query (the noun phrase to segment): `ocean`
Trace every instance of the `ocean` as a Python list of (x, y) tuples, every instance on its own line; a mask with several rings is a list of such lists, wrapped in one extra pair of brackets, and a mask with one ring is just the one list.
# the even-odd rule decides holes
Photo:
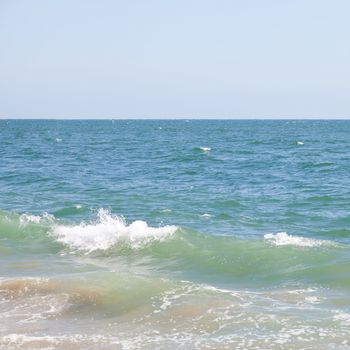
[(350, 349), (350, 121), (296, 120), (0, 120), (0, 349), (331, 349)]

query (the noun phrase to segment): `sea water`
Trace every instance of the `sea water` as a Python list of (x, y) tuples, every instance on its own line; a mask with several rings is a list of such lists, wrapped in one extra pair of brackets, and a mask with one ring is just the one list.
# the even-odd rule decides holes
[(0, 349), (350, 349), (350, 121), (336, 121), (142, 120), (65, 121), (53, 120), (0, 120)]

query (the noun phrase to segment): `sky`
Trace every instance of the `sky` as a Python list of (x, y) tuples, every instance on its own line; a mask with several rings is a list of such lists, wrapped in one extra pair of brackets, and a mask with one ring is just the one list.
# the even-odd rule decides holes
[(350, 118), (350, 0), (123, 0), (0, 0), (0, 118)]

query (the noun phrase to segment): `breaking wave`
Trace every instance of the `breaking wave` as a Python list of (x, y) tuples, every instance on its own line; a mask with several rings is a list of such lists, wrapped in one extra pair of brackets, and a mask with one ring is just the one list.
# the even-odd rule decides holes
[(186, 279), (194, 275), (199, 276), (197, 280), (205, 282), (215, 280), (224, 283), (231, 280), (244, 285), (262, 286), (272, 284), (282, 284), (289, 280), (305, 278), (316, 283), (324, 284), (335, 283), (329, 276), (338, 276), (337, 280), (341, 286), (344, 280), (343, 271), (348, 271), (350, 264), (347, 258), (348, 245), (332, 241), (292, 235), (284, 232), (266, 234), (262, 239), (252, 236), (244, 238), (232, 235), (221, 236), (200, 233), (190, 229), (173, 225), (154, 227), (139, 219), (128, 224), (123, 217), (115, 215), (104, 209), (99, 209), (96, 218), (89, 221), (69, 222), (58, 219), (50, 214), (37, 215), (0, 212), (0, 238), (3, 243), (0, 247), (0, 253), (11, 255), (34, 254), (37, 258), (40, 254), (64, 256), (71, 253), (79, 257), (89, 255), (89, 262), (97, 265), (106, 263), (102, 259), (109, 260), (110, 268), (129, 268), (130, 264), (136, 269), (147, 269), (163, 275), (174, 273)]
[(160, 241), (174, 234), (177, 230), (177, 226), (165, 226), (156, 228), (148, 226), (146, 222), (139, 220), (135, 221), (128, 225), (122, 217), (114, 216), (104, 209), (98, 210), (98, 220), (95, 222), (87, 223), (83, 222), (78, 225), (54, 225), (52, 231), (52, 235), (61, 243), (68, 246), (73, 249), (89, 252), (97, 250), (106, 250), (110, 248), (119, 241), (127, 241), (135, 248), (146, 243), (156, 240)]
[(298, 236), (296, 236), (290, 235), (285, 232), (279, 232), (275, 234), (265, 234), (264, 236), (265, 240), (266, 240), (276, 246), (282, 246), (289, 245), (305, 247), (316, 247), (334, 245), (337, 243), (326, 240), (322, 240), (314, 239)]
[(41, 223), (46, 221), (47, 222), (53, 222), (55, 218), (54, 217), (54, 216), (45, 212), (43, 215), (34, 215), (26, 213), (23, 214), (19, 216), (20, 223), (23, 227), (24, 226), (30, 223)]

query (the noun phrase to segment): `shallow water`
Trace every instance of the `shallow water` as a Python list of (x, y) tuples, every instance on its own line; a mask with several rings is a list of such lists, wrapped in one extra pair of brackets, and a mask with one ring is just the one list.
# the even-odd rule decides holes
[(350, 349), (350, 121), (342, 121), (11, 121), (1, 120), (0, 125), (0, 320), (0, 349), (265, 349)]

